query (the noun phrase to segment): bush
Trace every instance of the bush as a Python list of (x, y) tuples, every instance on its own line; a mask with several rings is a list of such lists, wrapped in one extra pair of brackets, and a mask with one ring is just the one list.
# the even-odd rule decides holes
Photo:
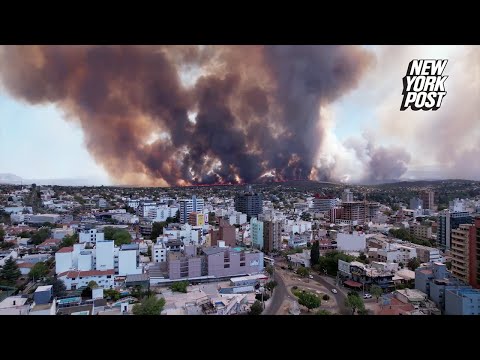
[(298, 286), (294, 286), (293, 285), (292, 290), (297, 290), (298, 288)]
[(328, 301), (330, 298), (328, 294), (324, 294), (322, 298), (323, 300)]
[[(263, 296), (263, 301), (267, 301), (270, 297), (271, 296), (266, 293), (264, 293)], [(255, 297), (256, 300), (262, 301), (262, 294), (256, 294)]]

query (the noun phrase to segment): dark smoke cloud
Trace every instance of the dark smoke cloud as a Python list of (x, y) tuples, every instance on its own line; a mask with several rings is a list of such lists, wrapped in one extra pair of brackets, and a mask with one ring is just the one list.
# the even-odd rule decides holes
[[(372, 56), (363, 48), (351, 46), (61, 46), (6, 46), (0, 49), (0, 80), (11, 94), (32, 104), (55, 103), (72, 119), (79, 122), (85, 134), (86, 145), (97, 161), (104, 166), (116, 182), (154, 185), (226, 182), (251, 182), (268, 173), (279, 179), (306, 178), (313, 173), (323, 180), (327, 175), (314, 168), (315, 158), (324, 134), (318, 108), (330, 103), (355, 86), (371, 62)], [(381, 168), (393, 158), (382, 149), (377, 149), (377, 154), (372, 155), (372, 168)], [(182, 85), (180, 73), (194, 69), (201, 75), (191, 86)], [(375, 176), (387, 176), (379, 169)]]

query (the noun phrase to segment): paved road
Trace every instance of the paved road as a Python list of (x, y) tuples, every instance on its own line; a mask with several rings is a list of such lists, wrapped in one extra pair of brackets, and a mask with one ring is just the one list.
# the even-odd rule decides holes
[[(330, 278), (326, 276), (321, 276), (316, 273), (312, 272), (313, 279), (319, 283), (324, 286), (330, 291), (329, 296), (335, 297), (337, 303), (341, 314), (349, 314), (350, 310), (345, 306), (346, 293), (342, 290), (340, 286), (335, 286), (335, 279)], [(337, 294), (332, 293), (332, 289), (337, 289)]]
[(274, 291), (273, 295), (268, 306), (263, 313), (263, 315), (273, 315), (277, 314), (280, 309), (282, 304), (286, 298), (290, 297), (284, 282), (281, 276), (280, 276), (276, 270), (274, 273), (274, 279), (278, 284)]

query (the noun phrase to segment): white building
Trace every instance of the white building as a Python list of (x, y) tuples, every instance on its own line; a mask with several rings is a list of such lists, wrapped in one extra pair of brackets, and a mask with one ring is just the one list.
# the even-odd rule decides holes
[(134, 244), (129, 244), (127, 245), (122, 245), (118, 252), (118, 272), (117, 270), (118, 275), (122, 276), (138, 274), (143, 274), (143, 268), (139, 266), (139, 254), (138, 245)]
[(135, 224), (139, 223), (139, 217), (136, 215), (135, 215), (128, 213), (117, 213), (112, 215), (112, 218), (120, 223), (125, 224)]
[(114, 263), (114, 240), (105, 240), (103, 241), (98, 241), (96, 244), (96, 265), (95, 270), (109, 270), (115, 268)]
[(95, 281), (99, 287), (106, 288), (113, 288), (114, 284), (114, 277), (115, 273), (113, 269), (109, 270), (102, 271), (98, 270), (94, 270), (84, 271), (72, 270), (58, 274), (58, 278), (62, 280), (65, 284), (67, 290), (74, 290), (84, 286), (86, 287), (90, 281)]
[(236, 225), (234, 224), (241, 225), (247, 223), (247, 215), (240, 212), (235, 212), (232, 214), (228, 216), (230, 217), (228, 217), (230, 225)]
[(57, 229), (52, 229), (52, 236), (54, 239), (61, 240), (66, 236), (69, 235), (69, 236), (74, 234), (74, 230), (71, 228), (63, 227), (65, 228)]
[(336, 242), (337, 240), (337, 249), (341, 251), (356, 251), (365, 252), (366, 248), (366, 235), (362, 232), (356, 232), (351, 233), (337, 233)]
[(157, 242), (157, 243), (153, 245), (152, 255), (154, 263), (165, 262), (167, 259), (167, 250), (165, 244), (162, 242)]
[(179, 208), (177, 207), (164, 205), (160, 205), (149, 209), (145, 216), (145, 219), (154, 222), (163, 222), (167, 220), (167, 218), (174, 218), (179, 210)]
[(408, 246), (404, 245), (387, 243), (386, 247), (378, 250), (377, 254), (379, 261), (390, 263), (395, 262), (404, 264), (405, 267), (409, 260), (413, 258), (417, 257), (416, 247), (412, 246)]
[(151, 210), (155, 210), (157, 206), (157, 203), (153, 201), (141, 201), (136, 210), (138, 216), (143, 217), (147, 217), (147, 216)]
[(62, 273), (71, 269), (73, 264), (73, 247), (65, 247), (58, 250), (55, 254), (55, 268), (56, 274), (58, 274)]
[(455, 198), (455, 199), (449, 202), (449, 210), (452, 212), (462, 212), (466, 211), (465, 208), (465, 202), (463, 199)]
[(180, 200), (179, 204), (180, 206), (179, 210), (180, 212), (180, 223), (184, 224), (188, 222), (188, 219), (191, 212), (203, 212), (204, 204), (204, 199), (199, 198), (197, 199), (195, 195), (190, 199), (186, 199)]
[(104, 241), (104, 233), (95, 229), (84, 229), (86, 230), (81, 230), (79, 233), (79, 243), (83, 243), (87, 242), (91, 243), (95, 243), (98, 241)]
[(94, 259), (93, 251), (91, 250), (84, 250), (79, 253), (78, 258), (78, 270), (81, 271), (86, 271), (91, 270), (93, 269)]

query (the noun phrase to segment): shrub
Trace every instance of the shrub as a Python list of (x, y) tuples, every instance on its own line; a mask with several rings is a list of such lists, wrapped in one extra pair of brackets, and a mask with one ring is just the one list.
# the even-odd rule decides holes
[(324, 294), (322, 298), (323, 300), (328, 301), (330, 298), (328, 294)]

